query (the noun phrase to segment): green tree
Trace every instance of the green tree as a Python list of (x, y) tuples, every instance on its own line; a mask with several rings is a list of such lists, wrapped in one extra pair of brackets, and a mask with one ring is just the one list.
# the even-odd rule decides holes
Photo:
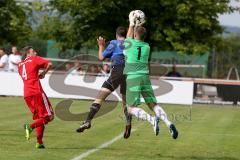
[(22, 6), (17, 4), (16, 1), (12, 0), (1, 0), (0, 3), (0, 17), (1, 21), (0, 26), (0, 44), (7, 43), (17, 44), (22, 41), (24, 41), (28, 38), (30, 33), (31, 33), (31, 28), (29, 24), (27, 22), (27, 18), (24, 10)]
[[(57, 29), (58, 25), (53, 26), (55, 24), (52, 20), (53, 11), (48, 2), (44, 2), (40, 0), (35, 0), (37, 1), (20, 1), (18, 2), (21, 7), (24, 11), (26, 16), (27, 16), (29, 24), (31, 25), (32, 30), (31, 34), (28, 34), (28, 38), (24, 41), (22, 41), (18, 44), (18, 48), (21, 48), (27, 45), (33, 46), (34, 48), (38, 53), (38, 55), (43, 56), (45, 57), (47, 52), (47, 40), (52, 39), (53, 39), (53, 33), (55, 26)], [(58, 21), (60, 19), (56, 18), (54, 18)]]
[(32, 37), (37, 39), (45, 40), (54, 39), (56, 35), (55, 32), (60, 25), (61, 25), (60, 21), (61, 22), (60, 18), (56, 16), (54, 9), (50, 6), (48, 2), (36, 1), (31, 1), (33, 2), (28, 2), (28, 4), (25, 10), (26, 10), (26, 14), (27, 14), (29, 18), (29, 22), (30, 22), (33, 29), (33, 32)]
[(215, 41), (215, 35), (222, 32), (222, 28), (218, 21), (218, 15), (228, 12), (231, 12), (237, 9), (228, 5), (230, 0), (221, 1), (223, 0), (176, 0), (172, 1), (162, 0), (137, 0), (133, 1), (125, 0), (50, 0), (50, 4), (60, 13), (59, 16), (61, 24), (55, 31), (55, 38), (65, 48), (79, 48), (82, 46), (94, 46), (96, 38), (99, 34), (103, 34), (108, 40), (113, 39), (116, 27), (120, 25), (127, 26), (128, 24), (128, 15), (131, 10), (138, 9), (144, 11), (147, 17), (147, 22), (145, 25), (149, 32), (147, 40), (153, 47), (164, 50), (173, 50), (190, 53), (200, 53), (209, 51), (209, 48), (213, 46)]

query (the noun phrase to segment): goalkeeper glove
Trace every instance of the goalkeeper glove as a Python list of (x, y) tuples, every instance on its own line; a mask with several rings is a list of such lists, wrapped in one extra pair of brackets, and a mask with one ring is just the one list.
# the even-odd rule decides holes
[(132, 27), (136, 24), (134, 22), (135, 20), (134, 11), (131, 11), (129, 15), (129, 26)]
[(146, 22), (145, 19), (139, 19), (141, 20), (136, 20), (136, 24), (135, 25), (136, 27), (141, 26)]

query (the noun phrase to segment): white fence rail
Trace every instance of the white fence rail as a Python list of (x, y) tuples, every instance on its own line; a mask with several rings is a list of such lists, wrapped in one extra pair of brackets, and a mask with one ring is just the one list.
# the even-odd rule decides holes
[[(101, 88), (102, 83), (106, 80), (107, 77), (95, 77), (94, 82), (84, 82), (84, 75), (78, 75), (68, 74), (66, 77), (66, 74), (58, 74), (56, 81), (60, 79), (64, 79), (63, 84), (59, 84), (56, 86), (60, 88), (63, 86), (67, 87), (68, 86), (74, 87), (75, 89), (79, 89), (79, 93), (73, 92), (71, 95), (71, 91), (66, 94), (57, 89), (51, 86), (49, 82), (50, 78), (53, 74), (49, 74), (41, 81), (43, 88), (48, 96), (54, 98), (62, 98), (85, 99), (94, 99), (97, 93), (97, 90)], [(191, 105), (193, 101), (193, 81), (184, 81), (162, 80), (154, 78), (152, 81), (153, 87), (156, 92), (156, 96), (159, 103), (178, 104), (182, 104)], [(17, 73), (4, 72), (0, 72), (0, 95), (15, 96), (23, 96), (23, 83), (20, 77)], [(85, 96), (90, 94), (83, 94), (89, 91), (85, 88), (83, 93), (80, 87), (86, 87), (90, 90), (92, 89), (96, 90), (92, 96)], [(120, 100), (121, 100), (120, 96), (117, 92), (112, 93)]]

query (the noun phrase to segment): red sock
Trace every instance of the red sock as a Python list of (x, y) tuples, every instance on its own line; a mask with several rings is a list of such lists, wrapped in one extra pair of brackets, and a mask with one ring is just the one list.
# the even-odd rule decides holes
[(29, 126), (33, 129), (34, 129), (44, 125), (48, 123), (49, 122), (48, 118), (42, 118), (35, 120), (36, 121)]
[(44, 131), (44, 127), (45, 129), (44, 125), (41, 126), (36, 128), (37, 144), (38, 143), (39, 144), (43, 144), (43, 140), (42, 142)]

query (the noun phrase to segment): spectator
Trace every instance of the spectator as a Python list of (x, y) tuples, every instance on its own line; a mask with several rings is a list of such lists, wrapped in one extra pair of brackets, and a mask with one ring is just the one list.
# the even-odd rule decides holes
[(101, 65), (98, 65), (98, 71), (99, 75), (101, 75), (102, 67)]
[(72, 74), (80, 74), (81, 75), (85, 73), (82, 68), (82, 66), (80, 62), (75, 62), (74, 64), (74, 68), (71, 73)]
[(172, 71), (169, 72), (169, 74), (168, 72), (166, 76), (169, 77), (182, 77), (182, 75), (178, 72), (177, 71), (175, 63), (172, 67)]
[(0, 71), (8, 71), (8, 57), (6, 53), (5, 54), (5, 49), (4, 48), (0, 48)]
[(108, 64), (104, 64), (101, 70), (101, 75), (106, 76), (108, 76), (110, 72), (110, 66)]
[(18, 51), (16, 46), (13, 46), (12, 49), (12, 54), (9, 55), (9, 71), (14, 72), (18, 72), (18, 68), (17, 64), (20, 62), (21, 62), (21, 56)]
[(96, 65), (90, 65), (90, 67), (88, 69), (88, 73), (92, 74), (96, 75), (94, 74), (99, 74), (98, 66)]

